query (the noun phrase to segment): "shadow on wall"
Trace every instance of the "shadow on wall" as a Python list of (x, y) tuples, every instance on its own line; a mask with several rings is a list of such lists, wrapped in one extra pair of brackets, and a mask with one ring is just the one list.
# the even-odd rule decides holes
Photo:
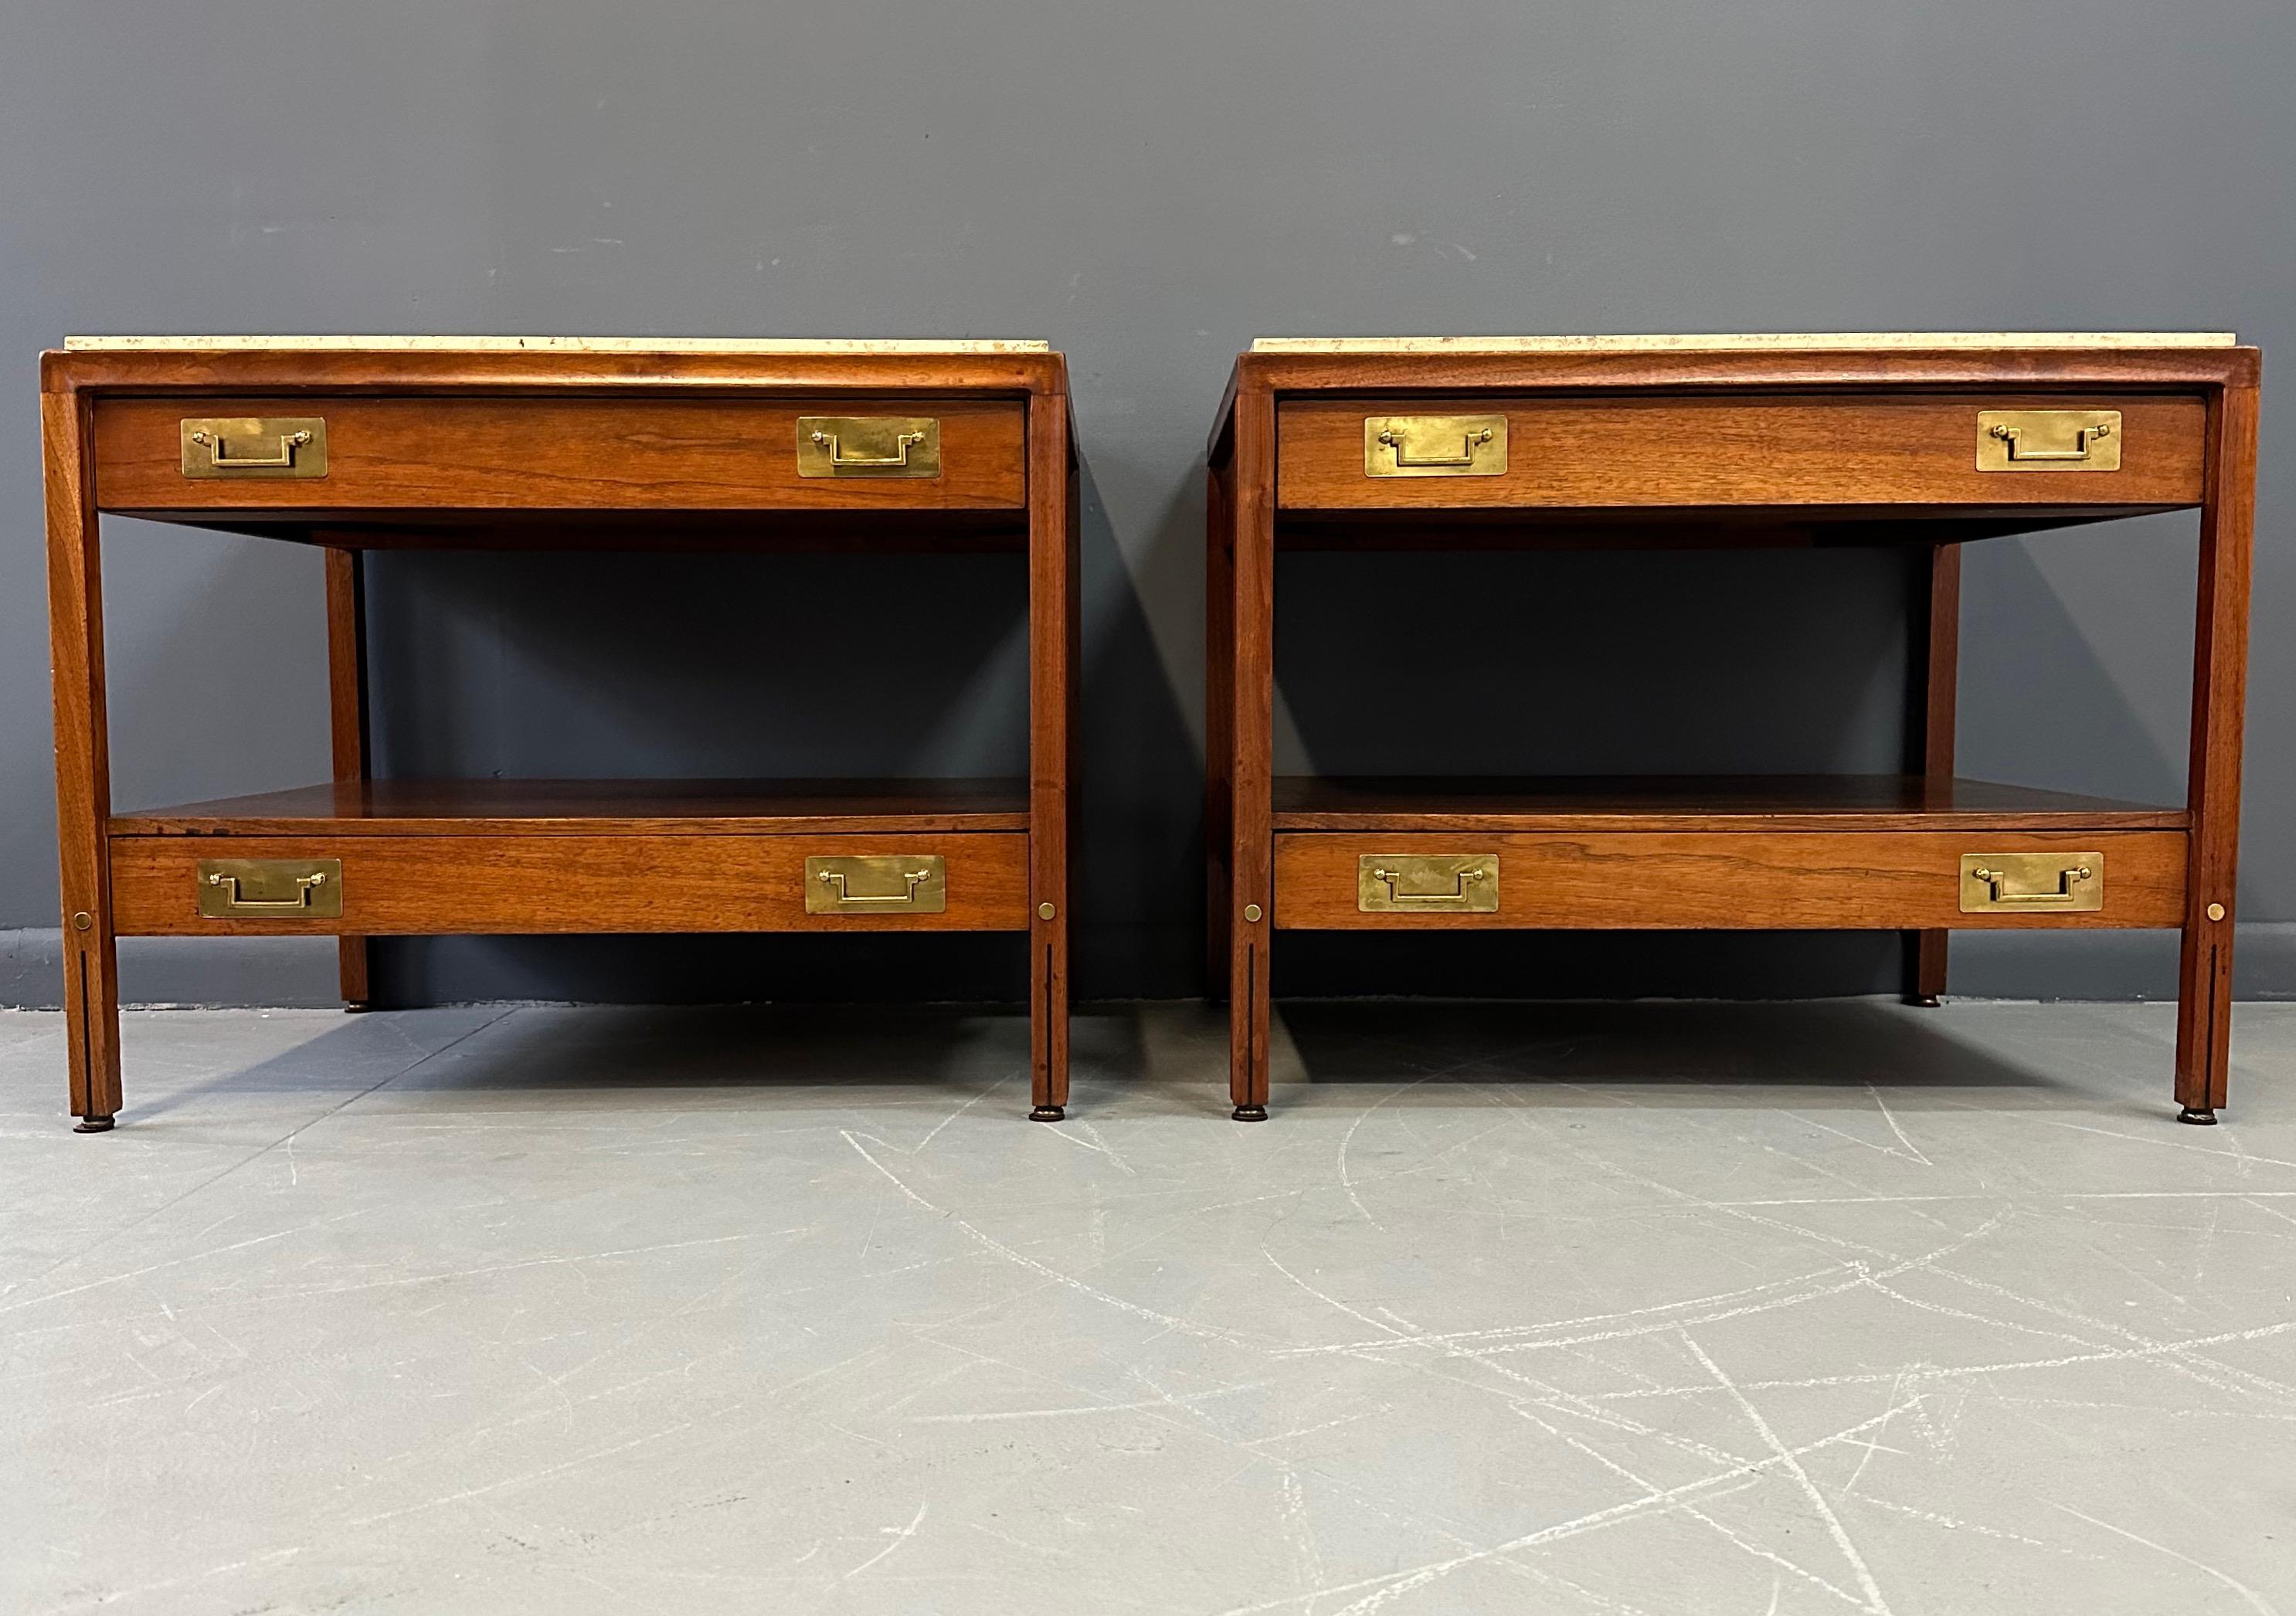
[[(1906, 764), (1910, 609), (1924, 586), (1919, 552), (1888, 549), (1292, 554), (1278, 560), (1278, 771), (1328, 774), (1752, 774), (1895, 772)], [(2020, 701), (1962, 709), (1962, 774), (2162, 804), (2182, 801), (2182, 713), (2141, 714), (2110, 679), (2054, 576), (2129, 578), (2139, 600), (2105, 603), (2104, 620), (2143, 619), (2143, 644), (2167, 685), (2190, 662), (2192, 520), (2169, 517), (1972, 547), (1965, 561), (1962, 685), (2022, 693)], [(1893, 932), (1286, 934), (1274, 956), (1275, 992), (1298, 996), (1782, 997), (1894, 992), (1903, 946)], [(1954, 976), (1958, 992), (2099, 992), (2091, 939), (2023, 939), (2024, 950), (1987, 947)], [(2112, 990), (2145, 997), (2173, 992), (2175, 949), (2113, 949)], [(2103, 570), (2080, 562), (2112, 551)]]
[[(374, 557), (370, 591), (378, 771), (405, 775), (1020, 775), (1025, 767), (1026, 623), (1019, 556), (398, 554)], [(1910, 550), (1286, 554), (1278, 562), (1278, 771), (1399, 774), (1895, 772), (1906, 747), (1907, 607), (1920, 573)], [(1082, 473), (1083, 744), (1076, 969), (1079, 997), (1171, 997), (1201, 990), (1201, 753), (1087, 467)], [(1017, 939), (709, 937), (391, 939), (376, 950), (385, 1003), (530, 997), (618, 1002), (1004, 1000), (1023, 997)], [(1276, 990), (1288, 995), (1794, 997), (1891, 991), (1901, 944), (1893, 933), (1637, 933), (1487, 936), (1287, 934), (1276, 955)], [(2113, 688), (2052, 578), (2022, 545), (2003, 542), (1972, 562), (1963, 660), (1992, 688), (2030, 692), (2026, 703), (1964, 714), (1964, 773), (2142, 799), (2175, 800), (2181, 744)], [(1201, 472), (1171, 496), (1153, 536), (1151, 564), (1201, 553)], [(2189, 601), (2165, 614), (2161, 655), (2190, 632)], [(2155, 545), (2131, 523), (2086, 536), (2090, 544)], [(2160, 565), (2179, 570), (2189, 556), (2167, 546)]]
[[(1082, 844), (1078, 856), (1081, 931), (1077, 939), (1076, 979), (1084, 997), (1196, 997), (1203, 991), (1204, 879), (1202, 748), (1187, 715), (1203, 703), (1201, 675), (1183, 695), (1174, 685), (1150, 626), (1140, 588), (1118, 548), (1088, 464), (1081, 467), (1083, 596), (1086, 603), (1082, 737)], [(1177, 484), (1157, 524), (1143, 570), (1152, 575), (1169, 563), (1195, 582), (1194, 599), (1201, 600), (1205, 530), (1205, 468), (1200, 455)]]
[[(1027, 569), (1020, 554), (533, 554), (399, 553), (372, 557), (368, 596), (375, 772), (394, 776), (1022, 776), (1027, 772)], [(1158, 909), (1182, 874), (1186, 936), (1201, 931), (1196, 816), (1201, 760), (1167, 680), (1088, 469), (1082, 473), (1080, 554), (1086, 628), (1080, 682), (1083, 791), (1075, 971), (1080, 997), (1180, 996), (1196, 990), (1198, 949), (1170, 958), (1179, 931)], [(374, 951), (379, 1000), (394, 1005), (507, 997), (652, 1003), (784, 1001), (1023, 1001), (1025, 953), (1019, 935), (538, 937), (380, 939)], [(1169, 520), (1201, 544), (1201, 503)]]

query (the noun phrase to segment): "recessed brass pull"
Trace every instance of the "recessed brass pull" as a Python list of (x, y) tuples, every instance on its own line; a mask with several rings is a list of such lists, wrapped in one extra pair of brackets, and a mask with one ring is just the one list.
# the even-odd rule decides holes
[(2070, 410), (1979, 411), (1978, 466), (1980, 471), (2118, 471), (2120, 463), (2120, 413), (2116, 411)]
[(1471, 855), (1369, 855), (1358, 858), (1358, 911), (1366, 913), (1459, 912), (1496, 914), (1499, 906), (1499, 859), (1496, 854)]
[(1960, 910), (1965, 913), (2013, 910), (2098, 911), (2103, 907), (2103, 863), (2102, 852), (2080, 851), (2070, 853), (2013, 853), (1963, 855), (1960, 861)]
[(1505, 472), (1508, 462), (1508, 423), (1505, 415), (1472, 416), (1372, 416), (1365, 420), (1365, 472), (1371, 477), (1495, 475)]
[(797, 424), (798, 468), (801, 477), (897, 478), (932, 478), (940, 474), (939, 422), (934, 418), (864, 417), (859, 418), (800, 417)]
[(323, 418), (186, 418), (178, 422), (182, 473), (188, 478), (318, 479), (327, 475), (326, 423)]
[(210, 918), (333, 918), (342, 915), (341, 861), (325, 860), (201, 860), (198, 865), (197, 906), (201, 916)]
[(939, 855), (810, 857), (805, 862), (805, 906), (808, 914), (884, 913), (944, 913), (947, 905), (944, 859)]

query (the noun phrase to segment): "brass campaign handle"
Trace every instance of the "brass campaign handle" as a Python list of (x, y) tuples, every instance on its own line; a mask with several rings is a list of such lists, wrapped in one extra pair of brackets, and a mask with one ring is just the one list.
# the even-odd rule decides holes
[(1464, 436), (1461, 453), (1456, 456), (1425, 456), (1410, 455), (1406, 450), (1403, 435), (1391, 427), (1378, 433), (1378, 441), (1390, 448), (1396, 466), (1420, 468), (1464, 467), (1474, 464), (1477, 447), (1492, 441), (1494, 430), (1486, 427)]
[(903, 431), (896, 437), (897, 454), (890, 455), (845, 455), (836, 433), (816, 430), (810, 434), (812, 441), (825, 449), (830, 464), (840, 468), (907, 468), (912, 447), (924, 440), (926, 434), (922, 431)]
[(816, 873), (816, 880), (832, 887), (839, 903), (847, 905), (873, 904), (891, 906), (910, 905), (915, 901), (918, 888), (932, 875), (930, 869), (898, 872), (898, 876), (905, 883), (906, 890), (898, 894), (853, 894), (848, 889), (848, 874), (842, 870), (824, 869)]
[(2092, 449), (2098, 441), (2111, 435), (2113, 430), (2111, 422), (2098, 422), (2076, 431), (2074, 447), (2069, 449), (2056, 450), (2027, 449), (2021, 447), (2021, 428), (2003, 422), (1995, 422), (1988, 429), (1991, 435), (2005, 443), (2007, 458), (2013, 462), (2084, 462), (2090, 459)]
[(233, 911), (304, 911), (310, 907), (316, 889), (324, 884), (328, 878), (324, 871), (293, 878), (298, 891), (291, 898), (273, 899), (245, 898), (242, 894), (239, 876), (218, 872), (208, 874), (206, 879), (209, 885), (226, 890), (227, 904)]

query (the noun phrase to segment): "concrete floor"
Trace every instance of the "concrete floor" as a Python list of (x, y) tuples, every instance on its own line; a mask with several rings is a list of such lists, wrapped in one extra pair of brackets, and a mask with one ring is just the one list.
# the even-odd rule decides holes
[(0, 1609), (6, 1612), (854, 1612), (1675, 1613), (2296, 1612), (2296, 1005), (2243, 1007), (2226, 1127), (2173, 1123), (2166, 1006), (1300, 1007), (1290, 1015), (1272, 1122), (1226, 1120), (1221, 1022), (1192, 1007), (1084, 1017), (1071, 1122), (1025, 1122), (1025, 1025), (959, 1014), (472, 1008), (348, 1018), (327, 1012), (137, 1013), (127, 1019), (128, 1110), (111, 1136), (66, 1132), (60, 1018), (0, 1014)]

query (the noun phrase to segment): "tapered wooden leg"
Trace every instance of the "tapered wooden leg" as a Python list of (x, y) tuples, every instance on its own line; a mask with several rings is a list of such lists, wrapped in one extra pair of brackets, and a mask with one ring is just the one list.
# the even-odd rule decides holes
[(2180, 962), (2176, 1088), (2182, 1121), (2209, 1124), (2226, 1103), (2228, 1075), (2240, 783), (2252, 538), (2258, 396), (2253, 386), (2226, 388), (2211, 411), (2208, 489), (2202, 512), (2188, 788), (2189, 828), (2186, 904)]
[(1230, 649), (1232, 677), (1228, 703), (1229, 986), (1231, 1028), (1231, 1096), (1238, 1120), (1264, 1120), (1269, 1095), (1269, 956), (1274, 922), (1272, 826), (1273, 595), (1274, 578), (1275, 412), (1271, 391), (1242, 390), (1234, 403)]
[[(364, 567), (362, 552), (348, 548), (330, 548), (324, 551), (333, 777), (338, 783), (365, 781), (367, 769), (367, 711), (364, 619)], [(370, 1005), (368, 941), (365, 937), (344, 936), (339, 939), (340, 994), (348, 1011), (365, 1011)]]
[(1030, 928), (1033, 1120), (1062, 1120), (1070, 1090), (1070, 948), (1078, 702), (1075, 685), (1080, 664), (1077, 484), (1071, 462), (1067, 397), (1041, 393), (1031, 398), (1029, 411)]
[[(1961, 549), (1957, 543), (1932, 546), (1928, 552), (1928, 590), (1922, 627), (1914, 638), (1915, 685), (1909, 737), (1922, 773), (1934, 786), (1949, 786), (1955, 774)], [(1907, 932), (1906, 996), (1909, 1003), (1935, 1008), (1946, 991), (1949, 932), (1942, 929)]]
[(1214, 1003), (1228, 1002), (1233, 921), (1231, 846), (1234, 687), (1234, 486), (1232, 446), (1227, 458), (1216, 455), (1207, 477), (1206, 764), (1203, 804), (1203, 829), (1206, 859), (1206, 996)]
[(42, 402), (62, 905), (70, 1108), (82, 1132), (108, 1131), (122, 1105), (116, 947), (111, 910), (107, 831), (110, 810), (99, 533), (88, 454), (91, 424), (85, 402), (74, 392), (45, 392)]

